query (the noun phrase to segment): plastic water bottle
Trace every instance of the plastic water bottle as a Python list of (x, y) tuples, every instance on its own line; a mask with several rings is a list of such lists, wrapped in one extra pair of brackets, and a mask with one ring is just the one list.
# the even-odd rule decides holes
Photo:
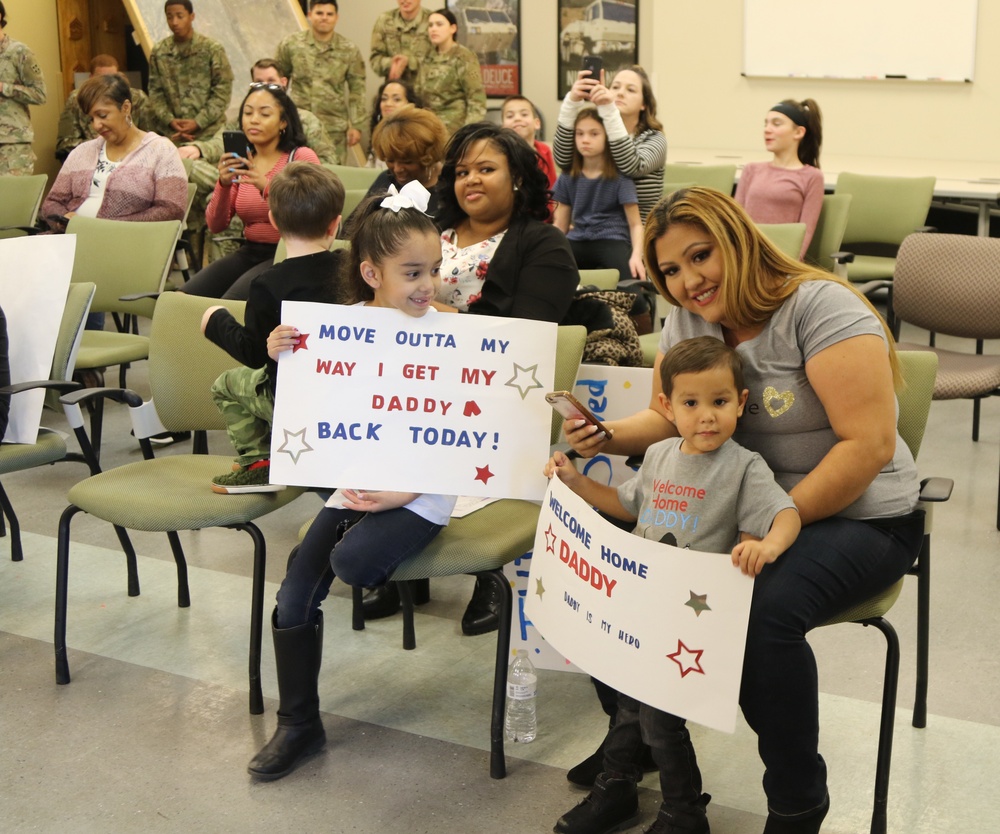
[(533, 741), (537, 734), (536, 701), (536, 692), (537, 674), (527, 651), (522, 649), (517, 651), (516, 655), (510, 665), (508, 673), (508, 688), (505, 718), (505, 736), (508, 741), (526, 743)]

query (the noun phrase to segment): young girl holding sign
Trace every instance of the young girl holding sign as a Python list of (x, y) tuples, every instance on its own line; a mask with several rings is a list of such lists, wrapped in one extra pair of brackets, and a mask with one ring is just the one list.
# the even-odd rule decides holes
[[(322, 646), (323, 616), (319, 607), (336, 575), (353, 586), (382, 585), (401, 562), (421, 551), (449, 521), (456, 497), (403, 492), (338, 489), (317, 516), (293, 558), (278, 592), (272, 623), (280, 701), (276, 733), (248, 766), (250, 774), (264, 781), (285, 777), (304, 757), (321, 750), (327, 738), (319, 712), (318, 683)], [(416, 317), (435, 312), (430, 304), (438, 290), (441, 259), (440, 235), (431, 218), (425, 213), (430, 193), (414, 180), (397, 193), (393, 187), (388, 196), (371, 198), (363, 204), (350, 235), (352, 246), (343, 302), (359, 305), (394, 308)], [(274, 358), (298, 344), (299, 332), (292, 326), (280, 325), (268, 337), (268, 354)]]

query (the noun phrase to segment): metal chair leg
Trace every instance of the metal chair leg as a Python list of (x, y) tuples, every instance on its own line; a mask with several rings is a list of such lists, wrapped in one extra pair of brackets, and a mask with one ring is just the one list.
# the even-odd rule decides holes
[(506, 702), (507, 677), (510, 648), (510, 631), (513, 602), (513, 596), (510, 585), (501, 568), (495, 570), (476, 574), (477, 578), (483, 578), (494, 583), (499, 592), (499, 623), (495, 666), (493, 699), (491, 721), (490, 776), (495, 779), (506, 778), (506, 769), (504, 747), (504, 718)]
[(262, 714), (264, 710), (261, 680), (261, 664), (264, 594), (266, 559), (266, 546), (264, 537), (259, 528), (251, 522), (234, 526), (233, 529), (243, 530), (250, 535), (254, 543), (254, 557), (251, 612), (249, 660), (249, 713), (254, 714)]
[(897, 691), (900, 652), (897, 634), (891, 624), (883, 618), (877, 617), (860, 621), (862, 625), (876, 627), (884, 634), (887, 644), (885, 670), (876, 772), (873, 811), (870, 830), (870, 834), (887, 834), (887, 807), (894, 728), (894, 716)]
[(916, 642), (916, 684), (912, 726), (916, 728), (926, 728), (927, 714), (927, 695), (929, 675), (929, 628), (930, 606), (930, 537), (925, 535), (915, 571), (917, 578), (917, 619)]
[(4, 523), (5, 516), (9, 527), (11, 543), (11, 561), (18, 562), (23, 560), (23, 552), (20, 533), (20, 527), (16, 514), (7, 494), (0, 484), (0, 537), (7, 535)]
[(409, 581), (395, 582), (400, 597), (403, 616), (403, 650), (412, 650), (416, 648), (415, 636), (414, 609), (412, 587)]
[(57, 545), (54, 639), (56, 680), (57, 684), (69, 684), (71, 680), (68, 663), (66, 644), (67, 591), (69, 563), (69, 535), (71, 519), (81, 509), (71, 504), (61, 514), (58, 528)]
[(352, 629), (356, 631), (361, 631), (365, 629), (365, 624), (363, 608), (363, 602), (364, 588), (360, 586), (352, 586)]
[(168, 531), (167, 535), (175, 562), (176, 566), (178, 581), (178, 607), (185, 608), (190, 606), (190, 593), (186, 560), (178, 534), (174, 531)]

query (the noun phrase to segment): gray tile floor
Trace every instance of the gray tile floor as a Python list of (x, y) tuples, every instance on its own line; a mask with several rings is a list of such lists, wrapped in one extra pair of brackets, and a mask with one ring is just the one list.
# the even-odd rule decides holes
[[(276, 691), (270, 645), (264, 644), (265, 715), (247, 714), (246, 649), (250, 542), (242, 533), (214, 530), (182, 535), (191, 568), (192, 608), (176, 608), (174, 567), (163, 535), (135, 534), (143, 595), (127, 598), (123, 560), (109, 526), (80, 515), (74, 524), (68, 636), (73, 684), (55, 686), (51, 643), (56, 525), (69, 487), (85, 474), (81, 464), (64, 463), (2, 478), (25, 530), (25, 560), (11, 563), (7, 538), (0, 541), (0, 828), (6, 831), (128, 832), (133, 831), (480, 832), (544, 832), (583, 795), (568, 786), (564, 771), (594, 748), (602, 735), (603, 717), (585, 677), (555, 672), (540, 673), (539, 739), (524, 747), (508, 745), (508, 778), (497, 782), (488, 777), (488, 722), (494, 637), (464, 638), (458, 625), (472, 582), (459, 577), (433, 582), (433, 601), (418, 611), (416, 652), (402, 652), (399, 618), (378, 621), (361, 633), (351, 631), (348, 593), (342, 586), (328, 602), (321, 696), (330, 743), (325, 751), (280, 783), (252, 783), (244, 765), (273, 730)], [(900, 633), (903, 654), (889, 812), (890, 831), (905, 834), (993, 831), (1000, 798), (995, 774), (1000, 744), (998, 682), (1000, 535), (995, 528), (1000, 430), (1000, 402), (986, 402), (980, 443), (970, 440), (971, 403), (935, 402), (919, 464), (922, 475), (945, 475), (956, 480), (955, 496), (935, 514), (929, 727), (915, 731), (909, 723), (914, 678), (915, 586), (910, 582), (889, 617)], [(841, 624), (812, 634), (820, 665), (824, 753), (829, 764), (833, 805), (823, 832), (853, 834), (868, 830), (881, 680), (882, 638), (872, 630)], [(753, 735), (742, 723), (734, 736), (692, 729), (712, 803), (708, 813), (715, 834), (754, 834), (763, 828), (764, 802)], [(307, 495), (261, 522), (269, 545), (268, 598), (272, 597), (299, 527), (321, 504)], [(109, 407), (105, 437), (105, 466), (140, 458), (122, 408)], [(647, 777), (641, 799), (647, 823), (657, 807), (654, 779)], [(146, 392), (145, 367), (130, 372), (131, 385)], [(223, 435), (211, 439), (212, 451), (227, 453)], [(61, 416), (52, 415), (47, 424), (64, 428)]]

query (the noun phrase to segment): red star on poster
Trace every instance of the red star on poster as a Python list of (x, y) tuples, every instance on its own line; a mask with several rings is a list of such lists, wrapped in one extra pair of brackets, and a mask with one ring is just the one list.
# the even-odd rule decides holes
[(293, 346), (293, 354), (299, 350), (308, 349), (306, 342), (309, 334), (305, 333), (300, 333), (298, 340), (298, 344)]
[(545, 531), (546, 545), (546, 552), (550, 552), (554, 553), (554, 546), (557, 538), (550, 523), (549, 528)]
[(488, 480), (492, 477), (494, 477), (494, 473), (491, 472), (488, 465), (485, 467), (476, 467), (477, 474), (474, 480), (481, 481), (485, 484), (488, 484)]
[(676, 652), (665, 655), (677, 664), (680, 669), (682, 679), (690, 672), (696, 672), (700, 674), (705, 674), (700, 662), (704, 650), (691, 650), (680, 640), (678, 640), (678, 647)]

